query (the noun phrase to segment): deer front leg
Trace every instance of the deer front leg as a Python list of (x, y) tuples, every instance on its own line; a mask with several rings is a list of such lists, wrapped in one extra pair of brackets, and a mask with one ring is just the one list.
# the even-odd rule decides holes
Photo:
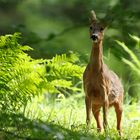
[(108, 100), (105, 100), (103, 106), (103, 124), (105, 131), (108, 123), (107, 122), (107, 116), (109, 105), (109, 104)]
[(114, 104), (116, 114), (117, 120), (117, 129), (119, 133), (120, 136), (122, 136), (121, 124), (122, 116), (122, 103), (118, 102)]
[(88, 95), (87, 97), (86, 95), (85, 99), (86, 109), (86, 123), (89, 128), (91, 117), (91, 100)]
[(92, 111), (96, 121), (97, 125), (97, 131), (100, 132), (101, 132), (102, 128), (102, 124), (100, 118), (100, 110), (101, 106), (97, 105), (93, 105), (92, 107)]
[(107, 115), (109, 106), (109, 102), (108, 98), (107, 91), (106, 87), (104, 85), (106, 84), (102, 84), (101, 88), (101, 92), (103, 103), (103, 125), (105, 130), (106, 130), (107, 124)]

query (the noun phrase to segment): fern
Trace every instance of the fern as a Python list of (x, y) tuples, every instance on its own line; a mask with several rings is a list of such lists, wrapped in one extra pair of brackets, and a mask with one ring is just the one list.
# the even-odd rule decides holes
[(31, 50), (31, 48), (27, 46), (23, 46), (18, 43), (19, 34), (15, 33), (14, 35), (10, 35), (2, 36), (0, 38), (0, 85), (0, 98), (1, 96), (0, 103), (0, 109), (1, 111), (5, 111), (7, 112), (11, 110), (14, 111), (18, 111), (20, 107), (25, 106), (28, 101), (34, 96), (39, 94), (42, 90), (42, 88), (45, 84), (46, 81), (45, 76), (45, 67), (43, 64), (39, 64), (43, 62), (42, 60), (34, 60), (23, 51), (27, 50), (25, 51)]
[[(57, 55), (51, 59), (46, 61), (47, 62), (46, 66), (47, 70), (47, 76), (46, 76), (49, 83), (49, 87), (51, 84), (53, 88), (54, 87), (55, 90), (56, 88), (55, 93), (56, 91), (60, 92), (56, 89), (58, 89), (58, 87), (70, 89), (74, 91), (79, 89), (73, 86), (77, 83), (72, 82), (75, 77), (78, 80), (76, 81), (81, 81), (82, 76), (84, 68), (84, 67), (79, 66), (75, 64), (78, 60), (78, 56), (77, 58), (76, 55), (72, 54), (68, 57), (66, 54), (61, 54), (63, 55)], [(53, 84), (56, 83), (58, 84)]]
[[(131, 61), (126, 59), (127, 58), (122, 58), (122, 61), (128, 65), (133, 71), (135, 71), (138, 76), (140, 76), (140, 61), (137, 55), (130, 49), (125, 45), (125, 43), (119, 41), (115, 41), (125, 50), (123, 51), (127, 52), (131, 59)], [(138, 37), (130, 35), (131, 38), (137, 42), (135, 43), (139, 43), (139, 39), (140, 40)]]
[[(140, 90), (139, 91), (140, 75), (140, 63), (139, 56), (136, 54), (138, 53), (136, 53), (130, 49), (129, 48), (129, 47), (122, 42), (118, 41), (117, 42), (129, 56), (129, 59), (123, 58), (122, 57), (122, 61), (130, 67), (131, 81), (128, 81), (132, 83), (130, 84), (129, 85), (129, 91), (130, 95), (134, 97), (136, 101), (137, 99), (137, 102), (140, 98), (139, 92)], [(140, 45), (140, 38), (139, 38), (135, 36), (130, 35), (131, 38), (136, 42), (135, 49), (138, 49), (139, 49)], [(136, 51), (139, 52), (138, 50)], [(133, 101), (132, 99), (131, 101)]]
[(14, 112), (20, 111), (20, 108), (24, 106), (25, 107), (28, 101), (30, 101), (33, 97), (42, 93), (43, 89), (47, 91), (49, 93), (64, 93), (64, 91), (71, 93), (77, 91), (81, 91), (81, 87), (74, 86), (79, 82), (81, 82), (82, 75), (84, 68), (76, 64), (79, 60), (77, 56), (77, 55), (71, 53), (70, 55), (63, 54), (61, 55), (57, 55), (51, 59), (45, 60), (36, 60), (32, 59), (27, 53), (23, 52), (26, 51), (32, 50), (32, 48), (28, 46), (23, 46), (18, 43), (18, 39), (21, 38), (19, 34), (15, 33), (14, 35), (10, 35), (2, 36), (0, 38), (0, 90), (0, 110), (5, 112), (16, 111)]

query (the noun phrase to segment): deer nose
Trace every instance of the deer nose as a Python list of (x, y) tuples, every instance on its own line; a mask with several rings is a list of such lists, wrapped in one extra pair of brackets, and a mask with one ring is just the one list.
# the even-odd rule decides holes
[(94, 40), (97, 40), (98, 39), (98, 35), (96, 34), (92, 34), (91, 38)]

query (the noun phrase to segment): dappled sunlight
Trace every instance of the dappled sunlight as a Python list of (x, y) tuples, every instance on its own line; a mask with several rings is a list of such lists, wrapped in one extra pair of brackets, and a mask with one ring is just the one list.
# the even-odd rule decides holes
[[(140, 34), (139, 30), (140, 20), (140, 1), (124, 0), (68, 0), (0, 0), (0, 15), (1, 19), (0, 26), (0, 140), (140, 140), (140, 47)], [(116, 112), (118, 112), (118, 131), (121, 127), (119, 122), (121, 114), (121, 98), (119, 90), (120, 86), (106, 75), (102, 64), (107, 64), (109, 69), (117, 74), (124, 88), (124, 98), (122, 120), (122, 137), (120, 137), (116, 128), (117, 122), (115, 110), (112, 106), (106, 114), (108, 103), (104, 104), (105, 98), (108, 102), (108, 96), (101, 98), (97, 98), (109, 93), (117, 93), (116, 97), (115, 104), (120, 104), (120, 106), (116, 106)], [(91, 95), (95, 104), (100, 104), (104, 106), (104, 112), (101, 107), (100, 113), (101, 121), (105, 120), (104, 127), (107, 123), (107, 129), (98, 134), (95, 118), (91, 113), (91, 125), (87, 126), (90, 120), (86, 114), (85, 95), (84, 90), (88, 87), (87, 93), (91, 93), (86, 101), (87, 105), (87, 111), (90, 104)], [(97, 115), (94, 109), (98, 126), (98, 131), (101, 131), (101, 126)], [(98, 70), (98, 65), (94, 65), (97, 61), (101, 64), (98, 72), (96, 72), (96, 66)], [(96, 48), (92, 52), (92, 47), (100, 47), (100, 54)], [(91, 74), (83, 76), (85, 69)], [(109, 95), (109, 103), (115, 94), (111, 98)], [(104, 90), (101, 94), (100, 87)], [(90, 11), (92, 11), (92, 17), (90, 17)], [(101, 60), (96, 59), (99, 55)], [(98, 107), (94, 106), (95, 110)], [(87, 67), (89, 60), (91, 60)], [(106, 121), (106, 115), (108, 122)], [(105, 36), (103, 40), (103, 35)]]
[[(29, 118), (32, 118), (33, 120), (38, 118), (45, 123), (50, 124), (55, 124), (59, 126), (69, 130), (69, 131), (73, 131), (79, 135), (78, 133), (82, 131), (82, 134), (86, 135), (84, 137), (90, 140), (90, 135), (92, 135), (93, 134), (96, 138), (99, 137), (103, 140), (106, 136), (104, 133), (100, 134), (97, 133), (96, 128), (96, 123), (92, 114), (92, 120), (91, 125), (89, 129), (87, 129), (86, 124), (86, 117), (83, 92), (82, 94), (80, 93), (81, 94), (70, 96), (72, 97), (62, 99), (57, 101), (57, 97), (53, 102), (46, 102), (46, 99), (44, 99), (44, 95), (38, 98), (33, 99), (33, 101), (27, 105), (26, 109), (26, 113), (25, 116)], [(139, 137), (140, 119), (139, 117), (140, 113), (139, 103), (134, 103), (136, 104), (128, 105), (124, 105), (123, 118), (122, 126), (123, 128), (123, 139), (127, 138), (132, 139)], [(108, 118), (109, 125), (108, 128), (108, 135), (106, 135), (110, 138), (119, 138), (116, 129), (116, 115), (113, 107), (109, 109)], [(102, 113), (101, 111), (101, 115), (102, 117)]]

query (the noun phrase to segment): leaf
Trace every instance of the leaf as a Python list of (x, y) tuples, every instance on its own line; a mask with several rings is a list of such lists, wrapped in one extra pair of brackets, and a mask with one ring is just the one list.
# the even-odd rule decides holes
[[(0, 36), (0, 87), (0, 97), (1, 95), (0, 104), (0, 111), (4, 112), (8, 112), (10, 111), (15, 112), (22, 111), (18, 109), (25, 105), (30, 99), (36, 95), (38, 95), (43, 88), (45, 88), (46, 83), (45, 72), (45, 64), (44, 66), (45, 61), (43, 60), (35, 60), (33, 59), (26, 53), (23, 51), (31, 50), (32, 48), (28, 46), (23, 46), (18, 43), (18, 38), (20, 38), (19, 34), (15, 33), (14, 35), (10, 35)], [(4, 102), (5, 104), (2, 103)]]
[(136, 55), (125, 45), (125, 43), (119, 41), (115, 41), (130, 55), (130, 56), (133, 61), (136, 65), (138, 67), (139, 67), (140, 70), (140, 62)]
[(140, 38), (134, 35), (129, 34), (129, 35), (134, 41), (139, 42), (140, 42)]
[(137, 66), (128, 60), (124, 58), (122, 58), (123, 62), (124, 62), (132, 68), (132, 70), (133, 70), (138, 74), (140, 75), (140, 71), (138, 67), (135, 67)]

